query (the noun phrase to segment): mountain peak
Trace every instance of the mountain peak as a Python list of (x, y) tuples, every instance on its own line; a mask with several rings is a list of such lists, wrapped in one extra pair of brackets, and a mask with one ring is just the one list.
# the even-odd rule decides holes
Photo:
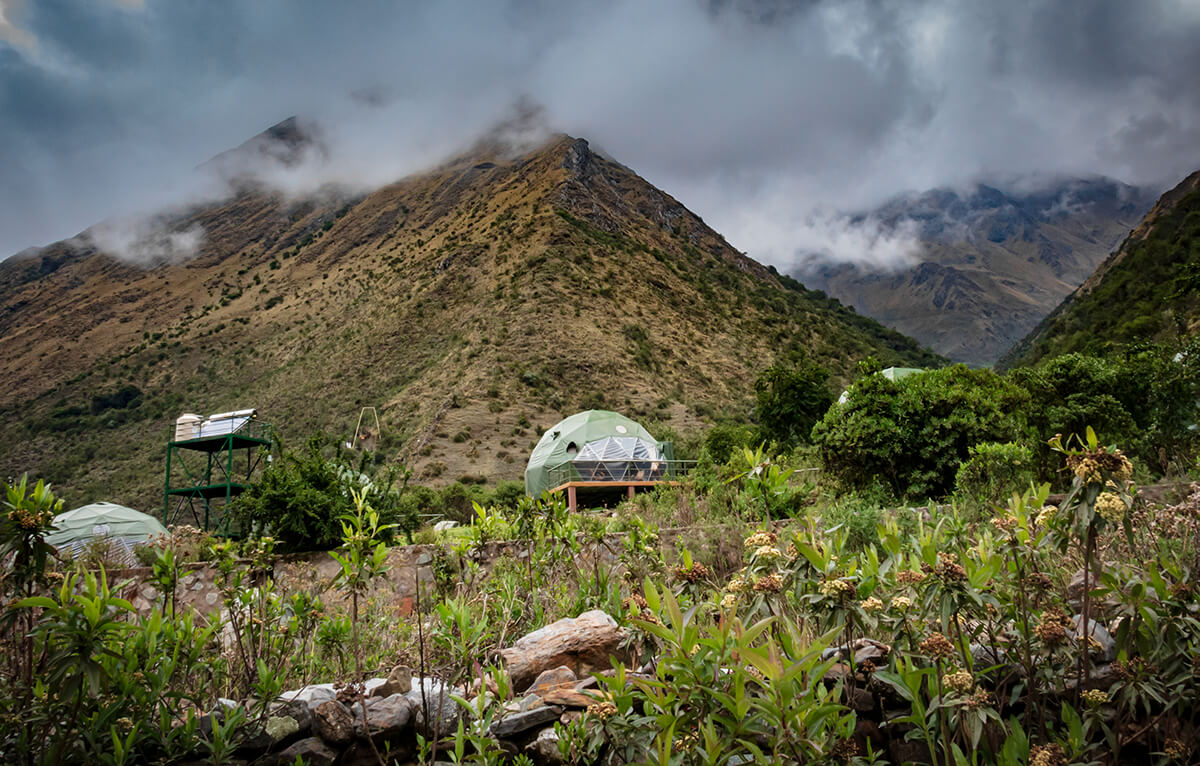
[(980, 183), (964, 189), (942, 188), (896, 197), (875, 210), (858, 215), (857, 221), (876, 220), (886, 231), (909, 227), (920, 240), (920, 262), (905, 269), (877, 273), (867, 266), (807, 264), (797, 273), (800, 279), (955, 360), (977, 365), (991, 364), (1044, 317), (1106, 257), (1152, 203), (1147, 191), (1105, 178), (1071, 178), (1052, 181), (1033, 179), (1022, 184)]
[[(425, 482), (516, 478), (539, 425), (548, 426), (576, 409), (613, 408), (684, 431), (716, 416), (740, 417), (751, 405), (753, 376), (781, 355), (804, 352), (845, 382), (867, 354), (900, 366), (932, 366), (941, 360), (896, 334), (742, 255), (680, 202), (577, 137), (546, 133), (522, 147), (511, 137), (534, 135), (520, 130), (493, 139), (433, 169), (363, 193), (298, 199), (251, 188), (218, 203), (197, 207), (171, 225), (203, 233), (197, 258), (145, 269), (122, 265), (107, 253), (89, 253), (25, 281), (13, 280), (9, 263), (0, 264), (0, 320), (11, 351), (1, 359), (0, 460), (14, 471), (30, 470), (53, 481), (68, 493), (96, 493), (151, 506), (162, 478), (144, 467), (159, 464), (163, 425), (178, 414), (255, 407), (294, 445), (319, 431), (338, 433), (351, 428), (361, 406), (378, 407), (389, 459), (402, 459)], [(254, 157), (264, 145), (308, 151), (304, 122), (279, 126), (236, 150)], [(131, 385), (143, 392), (137, 411), (90, 413), (91, 396)], [(97, 456), (86, 471), (80, 454), (89, 448)]]

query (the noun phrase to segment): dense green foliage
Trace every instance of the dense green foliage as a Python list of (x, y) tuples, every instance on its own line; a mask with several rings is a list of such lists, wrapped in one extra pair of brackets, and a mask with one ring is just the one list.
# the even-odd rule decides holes
[[(1063, 461), (1047, 444), (1054, 435), (1082, 438), (1089, 426), (1124, 445), (1147, 476), (1190, 471), (1200, 447), (1200, 433), (1193, 427), (1200, 418), (1200, 338), (1181, 343), (1146, 344), (1116, 349), (1105, 356), (1072, 353), (1003, 375), (959, 366), (892, 381), (876, 374), (878, 365), (865, 364), (845, 403), (831, 407), (811, 432), (826, 471), (845, 489), (860, 491), (880, 484), (897, 499), (945, 498), (955, 487), (960, 465), (977, 453), (976, 465), (963, 474), (967, 494), (1002, 499), (1015, 483), (1022, 487), (1031, 468), (1036, 479), (1061, 484)], [(1033, 450), (1033, 460), (1019, 459), (998, 446), (980, 447), (986, 443), (1018, 440)]]
[(764, 370), (755, 381), (756, 406), (755, 411), (763, 436), (783, 448), (790, 448), (809, 439), (812, 428), (835, 401), (829, 387), (829, 371), (803, 356), (790, 364), (776, 364)]
[(959, 467), (955, 479), (956, 492), (960, 497), (991, 504), (1000, 503), (1015, 491), (1032, 485), (1035, 478), (1035, 467), (1033, 451), (1022, 444), (988, 442), (970, 446), (968, 459)]
[(1104, 353), (1115, 345), (1153, 340), (1169, 340), (1189, 334), (1200, 311), (1200, 191), (1194, 191), (1182, 198), (1173, 208), (1157, 218), (1152, 229), (1144, 239), (1128, 241), (1123, 247), (1123, 257), (1111, 266), (1091, 292), (1074, 293), (1001, 361), (1006, 365), (1028, 364), (1072, 352)]
[(375, 470), (365, 454), (358, 463), (352, 463), (338, 450), (330, 450), (323, 436), (311, 438), (303, 452), (285, 451), (281, 458), (270, 463), (256, 482), (233, 502), (230, 508), (230, 517), (235, 526), (245, 533), (268, 534), (274, 538), (282, 551), (330, 549), (341, 541), (341, 518), (353, 511), (353, 491), (361, 491), (387, 524), (409, 533), (417, 529), (417, 505), (401, 500), (405, 488), (403, 482), (398, 486), (395, 471)]
[(1044, 467), (1051, 472), (1061, 467), (1050, 458), (1045, 441), (1056, 434), (1081, 435), (1089, 425), (1126, 446), (1142, 465), (1156, 474), (1189, 466), (1197, 448), (1197, 433), (1190, 428), (1197, 420), (1197, 403), (1200, 399), (1200, 343), (1193, 339), (1181, 347), (1174, 344), (1146, 345), (1120, 349), (1103, 358), (1074, 352), (1047, 361), (1037, 367), (1014, 370), (1008, 377), (1031, 393), (1031, 403), (1026, 414), (1030, 434), (1040, 442), (1039, 457)]
[[(789, 525), (748, 525), (743, 517), (763, 492), (746, 471), (660, 489), (620, 508), (607, 531), (595, 517), (572, 515), (552, 499), (522, 502), (514, 510), (476, 507), (474, 520), (452, 544), (433, 549), (432, 577), (411, 619), (397, 619), (392, 604), (371, 600), (371, 582), (391, 576), (380, 521), (359, 493), (342, 529), (335, 588), (349, 604), (324, 603), (308, 582), (289, 594), (274, 580), (271, 542), (214, 545), (223, 610), (201, 619), (173, 608), (179, 565), (170, 548), (160, 549), (153, 582), (164, 605), (138, 616), (103, 575), (67, 571), (58, 586), (18, 601), (6, 582), (0, 636), (13, 645), (0, 664), (0, 759), (16, 764), (225, 763), (245, 756), (279, 690), (315, 680), (353, 681), (399, 660), (420, 674), (464, 686), (475, 680), (495, 692), (464, 697), (471, 719), (420, 746), (418, 762), (510, 763), (489, 728), (520, 695), (503, 668), (483, 664), (513, 638), (562, 616), (603, 608), (627, 631), (628, 666), (649, 664), (648, 674), (596, 674), (598, 699), (577, 719), (556, 726), (564, 763), (758, 764), (1025, 763), (1116, 763), (1185, 762), (1200, 740), (1188, 722), (1200, 709), (1194, 657), (1200, 648), (1196, 609), (1200, 492), (1175, 506), (1148, 508), (1129, 492), (1130, 462), (1089, 433), (1082, 444), (1055, 442), (1073, 480), (1060, 507), (1047, 506), (1046, 486), (1017, 497), (994, 519), (971, 522), (953, 509), (897, 514), (873, 508), (797, 508)], [(48, 493), (30, 499), (24, 486), (9, 491), (11, 524), (0, 531), (35, 546), (46, 528), (20, 511), (47, 507)], [(673, 520), (682, 507), (720, 525), (699, 524), (663, 544), (654, 520)], [(1083, 588), (1081, 605), (1071, 604), (1065, 587), (1074, 569), (1090, 562), (1102, 600)], [(508, 539), (524, 558), (478, 556), (498, 539)], [(220, 716), (208, 715), (220, 695), (246, 702)], [(602, 547), (611, 555), (611, 568), (587, 552)], [(769, 468), (760, 452), (741, 461)], [(45, 584), (53, 573), (42, 569), (30, 577)], [(340, 695), (348, 705), (359, 692), (351, 687)], [(16, 618), (32, 628), (6, 631)], [(940, 386), (962, 384), (961, 372)]]
[(875, 373), (871, 366), (863, 366), (864, 376), (850, 388), (848, 401), (830, 408), (812, 432), (826, 471), (846, 488), (865, 489), (882, 482), (897, 498), (943, 497), (951, 492), (959, 465), (968, 457), (970, 447), (984, 442), (1011, 441), (1022, 434), (1022, 422), (1018, 414), (1029, 398), (1024, 390), (992, 372), (958, 365), (893, 381)]
[(722, 464), (729, 462), (736, 450), (759, 441), (759, 432), (755, 429), (746, 425), (725, 423), (714, 426), (705, 433), (703, 448), (708, 458), (715, 463)]

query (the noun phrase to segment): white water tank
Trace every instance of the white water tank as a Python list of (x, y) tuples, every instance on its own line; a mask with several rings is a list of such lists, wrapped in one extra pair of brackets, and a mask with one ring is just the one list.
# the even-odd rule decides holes
[(203, 420), (201, 416), (194, 414), (185, 414), (176, 419), (174, 441), (183, 441), (193, 439), (199, 437), (200, 425)]
[(257, 409), (246, 409), (242, 410), (212, 414), (200, 423), (198, 436), (205, 437), (224, 435), (235, 433), (248, 422), (257, 418)]

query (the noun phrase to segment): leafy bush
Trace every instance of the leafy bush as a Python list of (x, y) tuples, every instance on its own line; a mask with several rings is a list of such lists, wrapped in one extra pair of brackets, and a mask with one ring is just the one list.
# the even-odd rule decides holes
[(933, 498), (946, 496), (953, 488), (958, 467), (968, 456), (969, 447), (984, 442), (1011, 441), (1020, 435), (1023, 425), (1020, 409), (1029, 400), (1026, 391), (989, 370), (971, 370), (962, 364), (893, 381), (877, 374), (877, 365), (862, 365), (863, 376), (850, 389), (847, 401), (830, 409), (812, 431), (826, 471), (846, 489), (865, 489), (882, 480), (898, 498)]
[(1143, 464), (1164, 473), (1173, 465), (1188, 465), (1196, 453), (1200, 435), (1190, 427), (1197, 422), (1197, 403), (1200, 399), (1200, 338), (1182, 344), (1150, 344), (1123, 349), (1103, 357), (1074, 352), (1051, 359), (1036, 367), (1013, 370), (1009, 379), (1028, 390), (1031, 397), (1027, 418), (1035, 442), (1043, 479), (1050, 479), (1063, 465), (1045, 445), (1047, 440), (1059, 433), (1065, 438), (1082, 438), (1088, 426), (1125, 445)]
[(319, 435), (310, 439), (304, 452), (285, 452), (281, 458), (270, 463), (259, 480), (230, 505), (231, 520), (246, 534), (270, 534), (276, 540), (281, 551), (324, 550), (334, 547), (341, 542), (341, 518), (353, 510), (352, 491), (365, 491), (368, 502), (379, 514), (383, 522), (405, 532), (414, 531), (419, 521), (411, 504), (401, 504), (404, 486), (395, 487), (395, 470), (368, 474), (372, 466), (365, 458), (357, 465), (350, 464), (336, 448), (330, 457), (325, 437)]
[(143, 392), (134, 385), (125, 385), (112, 394), (99, 394), (92, 397), (90, 405), (90, 412), (94, 415), (109, 409), (130, 409), (138, 407), (142, 403)]
[(705, 434), (703, 449), (714, 464), (727, 464), (737, 451), (758, 441), (756, 431), (749, 426), (733, 424), (715, 425)]
[(802, 357), (790, 364), (771, 366), (762, 372), (755, 381), (756, 408), (755, 413), (765, 437), (772, 440), (785, 449), (808, 441), (813, 427), (835, 401), (829, 386), (829, 371), (806, 358)]
[(1028, 487), (1033, 482), (1035, 474), (1032, 449), (1016, 443), (999, 443), (990, 442), (970, 446), (968, 460), (961, 465), (955, 477), (955, 487), (960, 496), (988, 503), (1002, 502), (1014, 492)]
[(827, 530), (838, 528), (844, 531), (847, 547), (856, 551), (864, 550), (868, 547), (879, 543), (878, 527), (882, 517), (880, 505), (865, 498), (850, 495), (829, 506), (822, 514), (822, 520)]

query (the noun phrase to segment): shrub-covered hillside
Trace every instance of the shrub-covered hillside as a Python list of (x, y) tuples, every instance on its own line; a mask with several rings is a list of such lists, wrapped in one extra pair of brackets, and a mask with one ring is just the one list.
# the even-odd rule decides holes
[(1100, 351), (1114, 344), (1175, 338), (1195, 333), (1200, 315), (1200, 170), (1166, 193), (1120, 248), (1086, 282), (1001, 360), (1000, 365), (1010, 367), (1079, 350)]

